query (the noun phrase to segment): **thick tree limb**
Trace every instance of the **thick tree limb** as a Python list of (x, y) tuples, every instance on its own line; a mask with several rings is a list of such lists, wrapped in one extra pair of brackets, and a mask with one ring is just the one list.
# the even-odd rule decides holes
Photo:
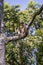
[(5, 37), (5, 39), (7, 42), (14, 41), (25, 38), (27, 36), (27, 32), (23, 34), (22, 33), (19, 37), (19, 35), (15, 36)]
[(22, 33), (19, 37), (19, 35), (15, 36), (6, 37), (7, 42), (8, 41), (17, 40), (25, 38), (28, 34), (28, 28), (30, 27), (34, 20), (36, 16), (40, 14), (41, 13), (43, 9), (43, 4), (40, 9), (38, 10), (40, 11), (36, 11), (33, 16), (29, 23), (28, 22), (27, 30), (23, 35)]

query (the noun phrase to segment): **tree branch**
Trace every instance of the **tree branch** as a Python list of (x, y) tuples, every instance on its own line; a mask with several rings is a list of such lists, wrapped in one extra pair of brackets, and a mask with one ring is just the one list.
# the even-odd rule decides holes
[(25, 38), (28, 34), (28, 28), (30, 27), (34, 20), (36, 16), (40, 14), (42, 12), (43, 8), (43, 3), (41, 7), (40, 7), (39, 11), (36, 11), (33, 16), (29, 23), (28, 24), (27, 30), (23, 35), (22, 33), (19, 37), (19, 35), (15, 36), (6, 37), (5, 39), (8, 41), (17, 40)]
[(14, 41), (25, 38), (27, 35), (27, 30), (25, 33), (20, 35), (19, 37), (19, 35), (15, 36), (13, 36), (5, 37), (5, 39), (7, 42)]
[(28, 27), (29, 29), (29, 25), (30, 27), (33, 22), (36, 16), (40, 14), (42, 12), (43, 8), (43, 3), (42, 5), (39, 10), (40, 11), (36, 11), (33, 16), (29, 23), (28, 22)]

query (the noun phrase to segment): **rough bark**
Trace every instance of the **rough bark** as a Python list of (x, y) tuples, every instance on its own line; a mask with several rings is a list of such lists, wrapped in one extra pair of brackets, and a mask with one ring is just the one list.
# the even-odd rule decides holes
[(5, 49), (4, 38), (1, 34), (0, 36), (0, 65), (5, 65)]
[(0, 48), (0, 65), (5, 65), (5, 56), (4, 58), (5, 53), (5, 49), (4, 44), (3, 45), (1, 41)]
[(4, 40), (4, 36), (2, 35), (3, 31), (3, 0), (0, 0), (0, 65), (5, 65), (5, 55), (4, 57), (5, 53), (5, 49)]

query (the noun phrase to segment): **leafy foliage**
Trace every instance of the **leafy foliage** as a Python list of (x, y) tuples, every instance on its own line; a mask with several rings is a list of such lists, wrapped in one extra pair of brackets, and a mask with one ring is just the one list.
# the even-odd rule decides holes
[[(18, 41), (12, 41), (12, 42), (7, 43), (7, 45), (6, 45), (6, 56), (5, 56), (6, 57), (6, 65), (30, 65), (33, 64), (37, 62), (37, 64), (36, 65), (43, 65), (43, 10), (42, 13), (35, 18), (34, 23), (32, 25), (33, 26), (33, 29), (35, 27), (35, 34), (34, 34), (35, 36), (28, 35), (26, 38)], [(19, 27), (19, 25), (21, 22), (24, 22), (24, 23), (29, 22), (32, 16), (33, 16), (33, 13), (39, 9), (39, 4), (34, 3), (33, 1), (30, 1), (29, 4), (27, 5), (27, 8), (24, 10), (21, 11), (19, 8), (19, 5), (11, 6), (9, 4), (6, 4), (4, 5), (4, 26), (5, 26), (4, 28), (5, 28), (5, 30), (7, 30), (8, 32), (13, 33), (14, 32), (15, 27)], [(35, 52), (32, 54), (32, 51), (34, 50), (35, 47), (37, 49), (37, 52)], [(34, 58), (33, 54), (35, 54), (35, 56), (36, 58)], [(30, 31), (30, 32), (32, 32)], [(31, 27), (30, 28), (31, 28)], [(34, 31), (33, 31), (34, 32)], [(32, 34), (32, 33), (31, 33)], [(36, 61), (35, 61), (36, 60)]]

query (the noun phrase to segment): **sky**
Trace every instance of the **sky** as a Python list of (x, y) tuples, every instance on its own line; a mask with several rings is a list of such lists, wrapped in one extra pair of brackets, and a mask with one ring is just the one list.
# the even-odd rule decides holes
[[(26, 8), (29, 1), (30, 0), (4, 0), (5, 3), (10, 3), (8, 4), (13, 5), (20, 4), (20, 8), (21, 10), (25, 10), (25, 8)], [(34, 2), (41, 4), (43, 4), (43, 0), (34, 0)]]

